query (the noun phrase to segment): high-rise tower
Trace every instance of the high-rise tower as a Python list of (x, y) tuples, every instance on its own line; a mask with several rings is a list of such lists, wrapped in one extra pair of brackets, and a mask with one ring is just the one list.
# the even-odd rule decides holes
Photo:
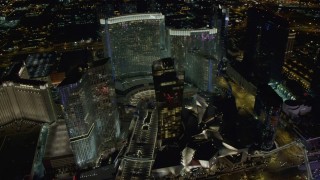
[(169, 29), (168, 34), (168, 47), (171, 57), (175, 59), (175, 69), (181, 71), (185, 71), (185, 81), (195, 86), (201, 90), (206, 91), (212, 91), (214, 84), (215, 76), (217, 75), (218, 67), (218, 60), (219, 56), (217, 52), (218, 45), (216, 40), (217, 38), (217, 28), (208, 29), (210, 28), (205, 28), (203, 29)]
[(118, 113), (115, 104), (115, 96), (114, 85), (111, 76), (111, 68), (107, 66), (109, 64), (105, 59), (89, 64), (88, 70), (82, 74), (75, 75), (75, 77), (66, 78), (58, 87), (66, 117), (66, 122), (71, 146), (75, 156), (77, 165), (80, 167), (92, 166), (98, 157), (102, 143), (107, 139), (108, 141), (106, 145), (110, 145), (111, 141), (120, 133), (119, 130)]
[(282, 80), (282, 68), (284, 60), (287, 44), (289, 30), (288, 27), (288, 21), (285, 19), (273, 13), (266, 10), (255, 8), (250, 8), (247, 13), (247, 27), (245, 39), (246, 45), (244, 51), (244, 58), (243, 62), (244, 66), (252, 72), (250, 75), (253, 76), (261, 82), (264, 83), (268, 83), (271, 79), (278, 80)]
[(268, 85), (263, 85), (258, 87), (255, 103), (254, 108), (254, 112), (258, 117), (264, 124), (264, 128), (262, 136), (263, 139), (262, 148), (263, 149), (267, 150), (272, 148), (274, 143), (275, 136), (275, 132), (277, 128), (278, 122), (280, 118), (280, 114), (283, 102), (281, 97)]
[(49, 87), (47, 83), (43, 81), (23, 79), (19, 78), (18, 72), (22, 72), (21, 71), (22, 64), (14, 64), (9, 70), (7, 74), (4, 78), (0, 79), (0, 126), (10, 123), (16, 120), (25, 120), (37, 122), (42, 123), (51, 123), (55, 121), (57, 117), (54, 105)]
[(164, 15), (157, 13), (152, 14), (138, 14), (121, 16), (107, 19), (101, 22), (105, 24), (106, 54), (111, 59), (113, 71), (113, 75), (115, 79), (120, 79), (129, 76), (151, 75), (150, 66), (155, 59), (159, 59), (166, 56), (166, 49), (164, 40), (165, 38), (165, 30)]
[(42, 81), (26, 80), (20, 80), (10, 81), (6, 81), (1, 84), (0, 89), (0, 107), (1, 105), (0, 114), (0, 125), (4, 124), (9, 123), (14, 120), (18, 120), (22, 119), (45, 123), (50, 123), (56, 121), (57, 117), (51, 96), (49, 88), (47, 83)]
[(219, 62), (225, 61), (226, 52), (227, 46), (227, 35), (228, 29), (229, 15), (229, 11), (227, 8), (220, 5), (216, 6), (215, 7), (215, 12), (211, 20), (211, 22), (209, 26), (211, 28), (216, 28), (217, 30), (217, 37), (215, 40), (217, 44), (217, 58)]
[(174, 60), (171, 58), (165, 58), (153, 62), (152, 69), (157, 105), (159, 117), (158, 121), (159, 123), (158, 129), (159, 129), (158, 135), (158, 139), (162, 142), (163, 145), (167, 144), (179, 139), (182, 134), (182, 124), (181, 117), (183, 94), (184, 78), (184, 74), (175, 71), (174, 66)]
[(285, 61), (292, 55), (293, 51), (294, 44), (295, 40), (296, 34), (294, 31), (290, 31), (292, 32), (289, 32), (288, 37), (287, 45), (285, 53)]

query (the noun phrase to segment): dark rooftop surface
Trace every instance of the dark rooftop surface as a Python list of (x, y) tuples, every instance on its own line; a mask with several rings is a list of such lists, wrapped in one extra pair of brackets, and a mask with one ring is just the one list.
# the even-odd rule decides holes
[(41, 85), (44, 85), (48, 82), (37, 80), (22, 79), (18, 78), (20, 79), (17, 79), (13, 82), (27, 85), (33, 85), (37, 86)]
[(75, 70), (77, 70), (78, 67), (86, 68), (88, 60), (92, 58), (92, 56), (89, 51), (85, 50), (80, 50), (76, 51), (72, 51), (68, 52), (62, 54), (60, 63), (59, 64), (57, 70), (59, 72), (65, 72), (67, 77), (73, 74)]
[(236, 107), (234, 97), (229, 98), (220, 96), (213, 97), (214, 100), (213, 103), (217, 108), (218, 111), (223, 113), (223, 119), (219, 130), (225, 142), (237, 148), (245, 148), (246, 146), (250, 146), (255, 143), (261, 143), (261, 139), (259, 139), (261, 136), (261, 123), (257, 120), (253, 119), (253, 117), (249, 116), (239, 116), (238, 111)]
[(265, 105), (270, 106), (279, 106), (281, 105), (283, 101), (281, 97), (273, 90), (271, 86), (267, 85), (260, 85), (262, 86), (258, 86), (258, 95), (262, 101), (263, 101)]
[(174, 166), (181, 165), (181, 149), (176, 147), (167, 147), (162, 150), (163, 151), (158, 151), (156, 155), (155, 163), (153, 164), (153, 168), (151, 169), (157, 169)]
[(199, 21), (199, 19), (197, 19), (191, 16), (187, 15), (182, 15), (178, 14), (180, 15), (165, 16), (166, 26), (173, 28), (182, 29), (193, 29), (202, 28), (206, 27), (207, 24), (202, 21)]
[(212, 140), (209, 140), (199, 143), (194, 147), (192, 148), (196, 150), (194, 156), (195, 159), (200, 160), (208, 160), (212, 158), (219, 150), (220, 147), (222, 147), (222, 142), (214, 139), (210, 139)]
[[(79, 51), (75, 51), (69, 52), (62, 54), (61, 61), (59, 65), (58, 66), (58, 72), (64, 72), (66, 73), (66, 77), (59, 85), (59, 87), (75, 83), (80, 80), (83, 74), (84, 70), (84, 69), (88, 68), (88, 62), (92, 57), (92, 56), (89, 51), (85, 50), (81, 50)], [(104, 63), (102, 59), (101, 61), (93, 63), (94, 65), (95, 66)]]
[[(23, 179), (24, 176), (30, 174), (31, 170), (36, 149), (38, 137), (40, 132), (40, 126), (33, 126), (27, 133), (23, 132), (17, 133), (10, 135), (0, 137), (1, 146), (0, 149), (0, 179), (6, 180), (7, 179)], [(10, 128), (12, 127), (7, 127)]]
[(73, 74), (65, 78), (58, 86), (58, 87), (62, 87), (68, 85), (73, 84), (77, 82), (82, 78), (83, 74), (84, 73), (76, 72), (78, 73), (73, 73)]
[(263, 128), (263, 124), (258, 120), (252, 118), (244, 117), (239, 117), (239, 120), (234, 122), (235, 125), (234, 128), (229, 130), (235, 133), (228, 132), (233, 135), (229, 138), (230, 140), (230, 144), (235, 146), (237, 148), (244, 148), (248, 146), (252, 146), (254, 143), (258, 143), (258, 144), (262, 143), (261, 134)]
[(21, 68), (22, 64), (23, 63), (13, 63), (10, 67), (10, 68), (5, 71), (2, 78), (1, 77), (0, 82), (7, 81), (11, 81), (15, 83), (18, 83), (28, 85), (37, 86), (41, 85), (45, 85), (46, 83), (45, 81), (35, 80), (25, 79), (21, 79), (19, 76), (19, 72)]
[(182, 119), (185, 129), (185, 138), (187, 138), (187, 140), (192, 136), (197, 134), (201, 132), (198, 127), (198, 120), (196, 116), (189, 110), (185, 108), (183, 108), (181, 113)]

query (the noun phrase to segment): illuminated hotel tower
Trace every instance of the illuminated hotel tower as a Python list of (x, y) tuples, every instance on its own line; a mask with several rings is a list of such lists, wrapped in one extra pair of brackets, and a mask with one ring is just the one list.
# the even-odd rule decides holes
[(174, 60), (171, 58), (165, 58), (153, 62), (152, 69), (157, 106), (159, 116), (158, 123), (159, 121), (158, 132), (158, 138), (162, 143), (164, 145), (174, 141), (178, 140), (182, 133), (182, 127), (181, 116), (183, 95), (184, 77), (183, 73), (177, 73), (174, 68)]
[(289, 59), (293, 52), (293, 49), (295, 40), (296, 34), (294, 31), (290, 31), (288, 35), (288, 39), (286, 48), (285, 53), (285, 61)]
[(175, 68), (181, 71), (185, 71), (185, 81), (192, 84), (201, 90), (206, 91), (212, 92), (215, 84), (215, 77), (218, 73), (218, 68), (219, 58), (217, 50), (219, 45), (217, 43), (217, 29), (215, 28), (210, 29), (207, 28), (203, 29), (169, 29), (169, 38), (168, 42), (170, 56), (175, 59)]
[(0, 126), (11, 122), (15, 120), (28, 120), (37, 122), (48, 123), (54, 122), (57, 119), (56, 114), (48, 85), (46, 82), (33, 80), (18, 80), (14, 81), (6, 81), (1, 84), (0, 89)]
[(115, 104), (115, 94), (113, 82), (111, 79), (110, 67), (108, 67), (108, 63), (101, 60), (103, 62), (95, 62), (89, 66), (88, 70), (83, 74), (79, 74), (78, 76), (66, 78), (58, 87), (58, 90), (61, 96), (62, 105), (63, 105), (66, 117), (66, 122), (71, 146), (75, 156), (77, 165), (82, 168), (94, 165), (94, 164), (99, 156), (100, 148), (104, 140), (112, 141), (115, 136), (119, 135), (119, 128), (118, 115)]
[(107, 19), (100, 22), (105, 25), (106, 51), (107, 56), (111, 58), (114, 78), (119, 79), (125, 77), (145, 75), (151, 75), (150, 66), (155, 59), (160, 59), (166, 56), (166, 49), (164, 41), (165, 37), (165, 24), (163, 15), (155, 13), (156, 14), (138, 14), (121, 16)]
[(47, 83), (43, 81), (23, 79), (19, 78), (18, 72), (21, 73), (21, 65), (16, 64), (11, 67), (10, 71), (6, 77), (0, 80), (0, 126), (8, 124), (16, 120), (23, 120), (36, 122), (41, 123), (51, 123), (55, 121), (57, 117), (50, 91)]

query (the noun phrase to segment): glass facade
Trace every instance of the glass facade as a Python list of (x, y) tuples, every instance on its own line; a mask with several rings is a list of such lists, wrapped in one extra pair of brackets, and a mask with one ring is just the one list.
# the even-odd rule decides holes
[(122, 16), (108, 19), (106, 23), (106, 39), (108, 56), (111, 58), (113, 66), (113, 72), (116, 79), (128, 76), (133, 76), (151, 74), (151, 66), (153, 61), (166, 56), (166, 49), (164, 41), (165, 35), (165, 31), (164, 16), (161, 14), (139, 14), (135, 15)]
[(70, 143), (75, 156), (76, 162), (79, 167), (84, 167), (93, 164), (96, 159), (98, 155), (98, 150), (97, 145), (98, 143), (96, 137), (97, 139), (97, 134), (95, 134), (96, 130), (95, 131), (95, 126), (96, 125), (92, 124), (92, 129), (85, 135), (81, 138), (77, 139), (71, 139)]
[(223, 7), (219, 7), (217, 10), (217, 11), (214, 16), (213, 21), (211, 26), (215, 27), (217, 30), (217, 38), (216, 40), (218, 45), (217, 48), (218, 61), (220, 62), (224, 62), (227, 61), (225, 57), (226, 56), (227, 42), (227, 36), (229, 17), (229, 11), (228, 9)]
[(214, 84), (214, 80), (218, 70), (218, 55), (217, 48), (219, 44), (217, 42), (217, 29), (213, 28), (214, 29), (199, 29), (181, 30), (169, 29), (169, 40), (168, 40), (170, 52), (171, 57), (175, 59), (175, 67), (177, 70), (181, 70), (185, 71), (185, 81), (194, 85), (201, 90), (208, 91), (212, 91)]
[(60, 94), (63, 94), (62, 102), (64, 106), (66, 121), (71, 146), (75, 156), (76, 162), (79, 167), (84, 167), (90, 165), (94, 162), (97, 156), (98, 143), (95, 138), (95, 133), (96, 128), (93, 119), (93, 112), (89, 110), (91, 110), (90, 105), (93, 103), (86, 97), (86, 93), (88, 85), (86, 79), (88, 78), (84, 75), (78, 82), (70, 84), (65, 86), (59, 87)]
[[(95, 115), (95, 119), (97, 130), (100, 135), (99, 137), (104, 137), (101, 139), (113, 140), (111, 139), (121, 132), (119, 132), (120, 125), (119, 120), (118, 122), (119, 117), (116, 105), (116, 101), (115, 86), (112, 77), (110, 64), (109, 62), (101, 66), (91, 67), (88, 71), (88, 76), (90, 85), (90, 89), (87, 91), (91, 93), (86, 96), (92, 98), (92, 104), (91, 106)], [(90, 101), (89, 99), (86, 101)]]
[[(77, 165), (80, 167), (92, 166), (93, 164), (99, 156), (100, 148), (103, 145), (108, 145), (112, 146), (111, 142), (116, 136), (116, 132), (118, 131), (119, 127), (117, 108), (115, 105), (115, 94), (114, 85), (112, 80), (111, 69), (108, 61), (104, 60), (103, 60), (89, 64), (89, 68), (78, 81), (64, 85), (58, 88), (62, 98), (61, 99), (65, 110), (66, 120), (70, 142), (76, 158)], [(107, 144), (103, 144), (107, 138)]]

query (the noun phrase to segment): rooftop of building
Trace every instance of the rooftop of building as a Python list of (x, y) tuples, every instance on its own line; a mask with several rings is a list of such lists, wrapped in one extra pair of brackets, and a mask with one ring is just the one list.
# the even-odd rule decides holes
[[(37, 150), (37, 143), (41, 127), (42, 126), (36, 126), (29, 124), (21, 124), (18, 126), (17, 124), (13, 127), (17, 128), (17, 131), (10, 131), (13, 133), (9, 134), (1, 135), (0, 138), (1, 145), (0, 150), (0, 179), (23, 179), (29, 175), (30, 175), (31, 171), (36, 150)], [(12, 129), (11, 125), (10, 127), (5, 127)], [(2, 127), (1, 130), (5, 130)]]
[(29, 78), (35, 78), (48, 76), (56, 67), (57, 65), (57, 54), (55, 53), (38, 53), (36, 54), (29, 54), (26, 59), (25, 62), (29, 76), (31, 77)]
[(62, 87), (65, 86), (79, 82), (82, 77), (83, 77), (83, 73), (77, 72), (79, 73), (74, 73), (74, 74), (64, 78), (60, 84), (59, 83), (58, 87)]
[(84, 69), (85, 68), (87, 68), (87, 65), (88, 61), (92, 59), (92, 57), (91, 53), (87, 50), (79, 50), (75, 51), (71, 51), (67, 52), (61, 54), (61, 59), (57, 69), (58, 72), (65, 72), (67, 77), (70, 75), (72, 75), (77, 68), (80, 67)]
[(138, 13), (136, 14), (131, 14), (123, 15), (115, 17), (109, 18), (106, 23), (110, 24), (121, 23), (129, 21), (133, 21), (150, 20), (164, 20), (164, 15), (163, 15), (160, 13)]
[(152, 169), (158, 169), (168, 167), (181, 165), (181, 148), (175, 147), (165, 147), (162, 151), (158, 151), (156, 157), (155, 161), (153, 165)]
[[(206, 139), (198, 139), (188, 140), (187, 146), (191, 148), (195, 151), (193, 157), (194, 160), (200, 160), (209, 161), (211, 158), (220, 153), (228, 153), (228, 151), (222, 150), (231, 147), (229, 146), (239, 149), (245, 148), (251, 145), (256, 142), (262, 129), (259, 129), (258, 121), (254, 120), (248, 120), (247, 117), (242, 117), (237, 120), (232, 124), (228, 124), (229, 128), (223, 127), (222, 133), (225, 133), (229, 135), (231, 131), (234, 132), (231, 136), (225, 136), (223, 141), (213, 137)], [(168, 167), (178, 166), (181, 165), (182, 149), (186, 145), (181, 145), (177, 146), (167, 146), (162, 150), (157, 152), (155, 163), (153, 169), (158, 169)], [(194, 165), (200, 162), (192, 161), (191, 163)], [(226, 144), (224, 147), (222, 142)], [(222, 155), (229, 155), (227, 154), (219, 154)]]
[[(5, 81), (16, 83), (14, 84), (24, 85), (35, 86), (35, 87), (39, 86), (43, 86), (47, 84), (47, 82), (38, 80), (22, 79), (18, 77), (14, 77), (9, 76), (2, 78), (2, 82), (7, 82)], [(0, 82), (1, 84), (1, 79)]]
[(281, 106), (281, 105), (283, 101), (281, 97), (272, 89), (272, 87), (266, 84), (264, 85), (262, 85), (258, 86), (257, 94), (261, 100), (262, 100), (265, 105), (269, 106), (273, 106), (278, 107), (276, 106)]
[(1, 80), (0, 78), (0, 83), (3, 82), (7, 81), (12, 82), (18, 84), (28, 85), (33, 86), (39, 86), (47, 84), (47, 82), (38, 80), (22, 79), (19, 76), (20, 71), (23, 65), (23, 63), (21, 62), (16, 62), (18, 63), (13, 63), (10, 67), (5, 69), (3, 73)]
[(21, 79), (20, 79), (21, 78), (17, 79), (13, 82), (25, 85), (37, 86), (41, 86), (42, 84), (42, 86), (47, 84), (47, 82), (38, 80)]
[(238, 111), (236, 106), (234, 97), (227, 97), (219, 95), (220, 96), (212, 96), (212, 103), (216, 108), (217, 112), (222, 112), (223, 114), (221, 125), (219, 122), (219, 127), (220, 127), (219, 131), (222, 137), (223, 137), (223, 141), (237, 148), (242, 148), (253, 145), (255, 143), (260, 143), (262, 139), (258, 139), (261, 133), (261, 122), (257, 121), (252, 115), (238, 115)]
[(190, 15), (181, 15), (180, 14), (176, 15), (166, 16), (166, 26), (169, 27), (177, 29), (195, 29), (207, 27), (208, 24), (202, 21), (197, 20), (194, 16)]
[(262, 122), (255, 119), (250, 115), (245, 115), (247, 116), (241, 116), (236, 120), (231, 123), (223, 124), (221, 127), (221, 134), (224, 139), (225, 142), (239, 149), (240, 149), (253, 146), (256, 143), (260, 144), (264, 140), (260, 139), (263, 126)]
[(200, 142), (194, 145), (193, 149), (195, 149), (194, 159), (201, 160), (210, 160), (219, 150), (222, 146), (221, 141), (219, 141), (215, 139), (211, 139), (209, 140), (205, 140), (207, 141)]
[[(79, 81), (82, 78), (85, 71), (88, 67), (88, 63), (92, 58), (92, 56), (89, 51), (85, 50), (80, 50), (78, 51), (74, 51), (68, 52), (61, 54), (61, 60), (58, 66), (57, 71), (60, 72), (65, 72), (65, 77), (63, 81), (58, 85), (60, 87), (75, 83)], [(93, 66), (97, 66), (101, 64), (105, 63), (105, 60), (101, 60), (96, 62), (92, 62)]]

